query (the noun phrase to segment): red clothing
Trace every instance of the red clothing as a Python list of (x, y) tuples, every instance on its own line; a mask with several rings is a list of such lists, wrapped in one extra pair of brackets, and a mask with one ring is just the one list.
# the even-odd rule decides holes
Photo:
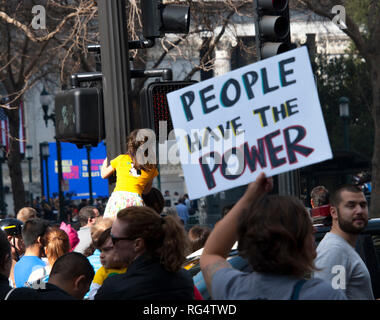
[(194, 300), (204, 300), (201, 294), (195, 285), (194, 286)]

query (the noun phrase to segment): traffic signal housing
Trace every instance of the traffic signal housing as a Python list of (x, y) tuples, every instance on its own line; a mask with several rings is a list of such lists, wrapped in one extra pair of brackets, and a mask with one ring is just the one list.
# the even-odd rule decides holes
[(267, 58), (287, 51), (293, 48), (290, 38), (289, 0), (254, 0), (256, 40), (257, 48), (257, 53), (259, 60)]
[(75, 144), (79, 147), (88, 144), (95, 146), (105, 138), (104, 118), (103, 109), (103, 97), (101, 88), (93, 87), (89, 88), (75, 88), (60, 92), (56, 95), (55, 100), (56, 128), (56, 140), (63, 142), (70, 142)]
[(167, 135), (173, 130), (173, 126), (167, 99), (166, 94), (173, 91), (178, 90), (192, 84), (197, 83), (197, 81), (167, 81), (163, 82), (153, 82), (144, 87), (140, 92), (141, 120), (143, 128), (149, 128), (155, 131), (156, 136), (159, 137), (159, 121), (166, 121), (167, 125)]
[(186, 34), (189, 32), (190, 18), (190, 7), (187, 5), (167, 4), (163, 4), (161, 0), (143, 0), (141, 3), (141, 7), (143, 27), (143, 34), (144, 38), (149, 39), (163, 37), (167, 33), (181, 33)]

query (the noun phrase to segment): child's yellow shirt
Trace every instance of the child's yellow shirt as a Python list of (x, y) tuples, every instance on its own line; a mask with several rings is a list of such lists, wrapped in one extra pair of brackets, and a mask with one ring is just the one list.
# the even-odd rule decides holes
[(149, 171), (141, 170), (138, 172), (133, 166), (132, 158), (128, 155), (123, 154), (110, 161), (111, 166), (116, 170), (116, 174), (117, 178), (116, 185), (114, 191), (126, 191), (141, 194), (145, 188), (146, 184), (156, 176), (159, 174), (156, 168)]

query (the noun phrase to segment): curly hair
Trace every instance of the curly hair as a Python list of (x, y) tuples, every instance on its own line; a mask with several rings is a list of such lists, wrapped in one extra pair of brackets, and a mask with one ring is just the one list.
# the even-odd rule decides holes
[(313, 236), (313, 227), (309, 216), (304, 206), (300, 200), (294, 197), (274, 195), (266, 195), (259, 200), (248, 210), (243, 214), (238, 226), (238, 248), (242, 256), (247, 258), (254, 271), (266, 273), (285, 275), (302, 276), (315, 270), (314, 264), (315, 248), (311, 248), (310, 244)]
[(189, 246), (189, 242), (184, 227), (171, 216), (162, 217), (149, 207), (129, 207), (119, 211), (116, 218), (128, 224), (128, 234), (132, 237), (138, 237), (144, 239), (146, 254), (154, 258), (158, 258), (163, 266), (167, 271), (174, 272), (179, 271), (185, 261), (186, 255)]
[[(140, 170), (149, 171), (157, 167), (156, 163), (151, 163), (144, 158), (149, 156), (149, 151), (152, 151), (151, 148), (146, 148), (144, 152), (138, 152), (141, 147), (149, 142), (149, 131), (146, 129), (137, 129), (130, 132), (130, 133), (127, 139), (126, 147), (127, 153), (131, 158), (133, 162), (134, 166), (136, 170)], [(150, 147), (155, 148), (155, 144)]]
[(194, 252), (202, 248), (205, 244), (207, 239), (211, 232), (210, 228), (206, 226), (193, 226), (188, 232), (189, 240), (190, 238), (191, 248), (190, 252)]

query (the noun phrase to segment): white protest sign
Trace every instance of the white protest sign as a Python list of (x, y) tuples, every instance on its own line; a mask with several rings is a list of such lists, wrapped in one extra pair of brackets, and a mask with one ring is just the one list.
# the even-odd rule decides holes
[(306, 47), (301, 47), (287, 52), (232, 71), (228, 73), (178, 90), (167, 94), (168, 101), (186, 184), (190, 199), (194, 199), (252, 182), (262, 171), (271, 176), (333, 158)]

